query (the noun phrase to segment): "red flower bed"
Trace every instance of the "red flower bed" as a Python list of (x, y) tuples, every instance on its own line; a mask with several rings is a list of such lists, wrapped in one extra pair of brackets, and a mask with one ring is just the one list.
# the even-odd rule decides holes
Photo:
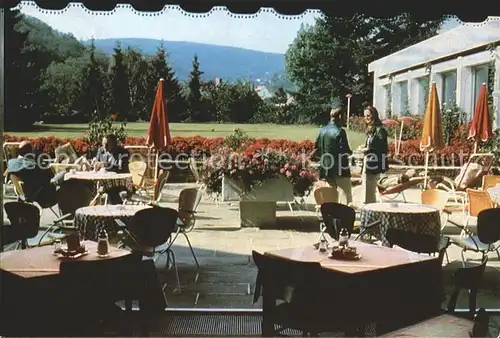
[[(456, 141), (452, 144), (434, 152), (430, 153), (429, 160), (429, 166), (462, 166), (473, 152), (473, 143), (466, 141)], [(404, 142), (403, 140), (399, 154), (396, 157), (394, 144), (389, 144), (389, 159), (391, 164), (406, 165), (425, 165), (425, 153), (420, 150), (420, 140), (409, 140)]]
[[(210, 138), (198, 136), (188, 137), (172, 137), (172, 143), (165, 152), (174, 158), (180, 154), (198, 157), (209, 156), (218, 148), (224, 145), (224, 138), (220, 137), (214, 138)], [(69, 142), (79, 155), (83, 155), (88, 154), (99, 146), (90, 144), (85, 138), (69, 139), (70, 138), (63, 139), (52, 136), (36, 138), (29, 138), (6, 135), (5, 142), (18, 142), (24, 140), (29, 140), (39, 152), (41, 151), (53, 156), (57, 147)], [(287, 152), (295, 153), (310, 152), (314, 147), (314, 143), (308, 140), (299, 142), (296, 142), (284, 139), (272, 140), (274, 139), (261, 138), (263, 139), (250, 139), (244, 144), (245, 153), (253, 153), (267, 149), (277, 150)], [(125, 144), (130, 145), (145, 145), (147, 140), (143, 137), (127, 137)]]

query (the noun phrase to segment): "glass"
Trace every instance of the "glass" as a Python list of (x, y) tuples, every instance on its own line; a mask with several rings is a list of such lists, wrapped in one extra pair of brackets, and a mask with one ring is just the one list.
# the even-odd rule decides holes
[(319, 244), (319, 252), (323, 253), (327, 251), (327, 246), (328, 248), (327, 241), (323, 239), (322, 239)]
[(53, 252), (55, 256), (56, 255), (59, 254), (62, 250), (62, 245), (61, 240), (58, 240), (58, 239), (54, 241), (54, 248)]

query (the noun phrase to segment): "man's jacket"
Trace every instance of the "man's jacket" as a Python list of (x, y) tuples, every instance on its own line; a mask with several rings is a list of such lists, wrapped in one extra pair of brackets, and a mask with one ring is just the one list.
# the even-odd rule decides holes
[(344, 177), (350, 177), (349, 157), (352, 153), (350, 148), (345, 130), (338, 125), (332, 122), (321, 128), (316, 143), (316, 153), (320, 158), (320, 178), (333, 178), (337, 176)]
[(56, 186), (50, 182), (53, 177), (52, 169), (42, 168), (37, 162), (35, 158), (23, 157), (20, 156), (9, 160), (7, 167), (8, 174), (13, 174), (19, 177), (19, 179), (23, 181), (23, 189), (25, 196), (28, 201), (34, 201), (39, 203), (42, 207), (51, 206), (57, 203), (56, 194)]

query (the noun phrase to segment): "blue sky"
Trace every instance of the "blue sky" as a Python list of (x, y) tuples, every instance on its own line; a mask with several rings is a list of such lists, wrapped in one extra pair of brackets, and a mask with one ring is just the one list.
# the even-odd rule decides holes
[[(31, 2), (23, 2), (20, 6), (21, 11), (26, 14), (40, 19), (61, 32), (71, 33), (80, 40), (107, 38), (146, 38), (163, 39), (167, 41), (186, 41), (238, 47), (268, 52), (284, 53), (302, 24), (310, 24), (314, 23), (315, 18), (321, 15), (319, 11), (310, 11), (298, 16), (290, 16), (286, 18), (278, 15), (273, 11), (263, 11), (251, 18), (235, 18), (231, 13), (224, 9), (215, 10), (204, 17), (192, 17), (178, 7), (168, 7), (160, 14), (149, 16), (140, 15), (127, 5), (122, 5), (116, 8), (114, 14), (98, 15), (88, 11), (79, 4), (72, 4), (63, 11), (48, 11), (42, 10), (35, 4)], [(452, 21), (445, 26), (450, 28), (459, 24)]]

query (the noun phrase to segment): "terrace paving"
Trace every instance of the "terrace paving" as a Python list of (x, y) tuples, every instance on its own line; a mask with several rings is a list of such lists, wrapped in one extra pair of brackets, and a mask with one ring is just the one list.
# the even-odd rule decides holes
[[(257, 270), (251, 259), (252, 250), (263, 252), (271, 250), (309, 245), (315, 242), (318, 236), (318, 223), (314, 211), (301, 211), (291, 213), (286, 205), (278, 208), (278, 229), (240, 228), (238, 204), (216, 203), (204, 197), (198, 209), (196, 226), (189, 236), (201, 266), (198, 271), (183, 236), (179, 237), (173, 247), (176, 257), (182, 290), (174, 293), (175, 283), (175, 275), (172, 270), (165, 269), (166, 257), (159, 258), (156, 262), (160, 279), (167, 285), (165, 290), (169, 307), (177, 308), (262, 308), (260, 303), (252, 304), (254, 286)], [(500, 308), (500, 294), (499, 290), (500, 272), (500, 262), (496, 254), (490, 254), (490, 258), (478, 299), (478, 307), (493, 308)], [(461, 265), (460, 249), (452, 245), (448, 250), (450, 263), (443, 266), (446, 291), (449, 296), (452, 287), (451, 280), (452, 273)], [(177, 198), (182, 189), (195, 186), (194, 184), (167, 184), (163, 191), (162, 206), (177, 208)], [(421, 193), (417, 190), (410, 190), (406, 195), (408, 202), (419, 202)], [(459, 298), (458, 308), (467, 308), (468, 296), (464, 291)], [(443, 230), (446, 235), (455, 236), (459, 233), (456, 227), (449, 225)], [(467, 260), (477, 263), (480, 259), (480, 254), (466, 253)], [(43, 212), (42, 225), (49, 223), (53, 215), (49, 212)], [(312, 210), (314, 203), (312, 195), (305, 200)]]

